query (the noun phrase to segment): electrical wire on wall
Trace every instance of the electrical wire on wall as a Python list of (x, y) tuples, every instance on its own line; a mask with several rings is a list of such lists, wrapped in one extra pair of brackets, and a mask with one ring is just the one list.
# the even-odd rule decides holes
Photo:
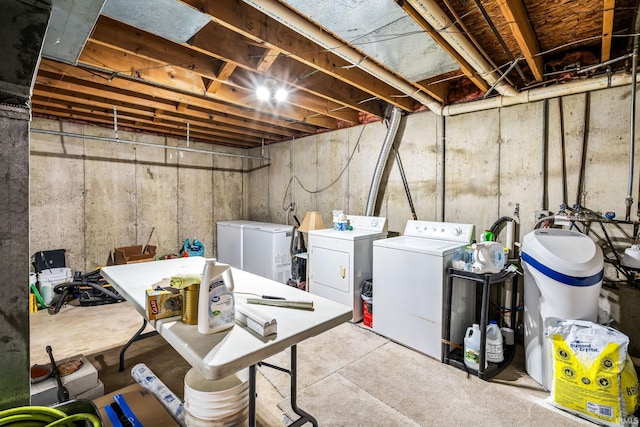
[[(317, 194), (323, 192), (327, 190), (340, 180), (342, 176), (347, 169), (355, 153), (359, 146), (366, 124), (364, 124), (354, 146), (354, 147), (343, 168), (337, 177), (327, 185), (321, 188), (314, 190), (308, 189), (300, 180), (295, 174), (295, 170), (292, 176), (289, 181), (284, 194), (282, 205), (283, 210), (287, 211), (290, 207), (285, 206), (287, 195), (289, 192), (290, 187), (293, 194), (296, 188), (292, 188), (291, 186), (294, 181), (297, 182), (304, 191), (310, 194)], [(295, 205), (292, 198), (291, 205)]]

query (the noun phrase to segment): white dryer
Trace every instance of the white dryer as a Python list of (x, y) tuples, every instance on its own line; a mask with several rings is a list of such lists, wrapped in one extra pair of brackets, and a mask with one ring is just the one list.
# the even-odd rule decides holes
[[(388, 338), (439, 360), (442, 356), (441, 341), (443, 334), (443, 310), (447, 268), (451, 266), (453, 254), (456, 250), (471, 243), (475, 233), (474, 224), (465, 224), (409, 220), (406, 225), (403, 235), (373, 242), (373, 330)], [(451, 327), (451, 342), (462, 342), (467, 327), (474, 323), (475, 313), (475, 287), (473, 283), (465, 281), (454, 286)]]
[(363, 320), (363, 302), (360, 294), (362, 282), (372, 278), (372, 245), (374, 241), (387, 238), (387, 221), (384, 217), (357, 216), (348, 215), (347, 220), (352, 229), (343, 231), (331, 229), (314, 230), (309, 232), (308, 239), (308, 261), (309, 279), (308, 288), (309, 292), (343, 304), (352, 307), (353, 313), (352, 321), (357, 322)]

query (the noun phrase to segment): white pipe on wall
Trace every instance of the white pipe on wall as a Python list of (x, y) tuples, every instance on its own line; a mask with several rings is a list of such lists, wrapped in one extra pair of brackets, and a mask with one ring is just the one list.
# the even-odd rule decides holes
[(503, 96), (464, 103), (449, 105), (444, 107), (442, 112), (445, 116), (449, 116), (491, 109), (504, 107), (532, 102), (591, 91), (626, 85), (630, 84), (631, 80), (631, 76), (626, 74), (617, 74), (610, 76), (606, 76), (574, 81), (567, 83), (533, 89), (521, 92), (517, 96), (509, 97)]

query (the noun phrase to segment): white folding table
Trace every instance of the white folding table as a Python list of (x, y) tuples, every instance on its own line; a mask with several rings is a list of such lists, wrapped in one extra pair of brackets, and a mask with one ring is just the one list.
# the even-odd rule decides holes
[[(352, 313), (351, 308), (316, 295), (237, 269), (232, 269), (236, 296), (238, 300), (264, 295), (278, 296), (291, 300), (314, 301), (314, 311), (259, 305), (259, 311), (273, 315), (277, 322), (277, 334), (262, 338), (245, 326), (237, 323), (230, 330), (208, 335), (198, 333), (196, 325), (186, 325), (178, 316), (149, 322), (155, 329), (186, 361), (200, 372), (205, 378), (213, 380), (226, 377), (249, 366), (249, 426), (255, 426), (255, 368), (261, 361), (286, 349), (291, 348), (291, 364), (290, 371), (278, 368), (289, 373), (291, 380), (291, 407), (301, 417), (290, 425), (301, 425), (308, 421), (317, 426), (316, 419), (296, 406), (296, 345), (307, 338), (317, 335), (351, 319)], [(163, 279), (176, 275), (202, 273), (205, 262), (204, 257), (189, 257), (106, 267), (100, 270), (104, 278), (148, 321), (145, 312), (145, 291)]]

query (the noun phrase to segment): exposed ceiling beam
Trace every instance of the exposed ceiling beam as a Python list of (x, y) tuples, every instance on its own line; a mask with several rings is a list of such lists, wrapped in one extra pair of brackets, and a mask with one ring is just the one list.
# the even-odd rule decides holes
[(601, 55), (600, 62), (605, 62), (610, 59), (614, 20), (615, 0), (603, 0), (603, 20), (601, 50)]
[(540, 52), (538, 40), (528, 18), (527, 12), (522, 0), (498, 0), (501, 11), (507, 22), (513, 34), (534, 77), (534, 80), (538, 82), (543, 80), (543, 59), (539, 54)]
[(399, 2), (404, 11), (423, 29), (432, 37), (434, 41), (458, 63), (462, 72), (479, 88), (483, 91), (487, 91), (490, 87), (485, 80), (481, 78), (469, 64), (432, 26), (425, 20), (423, 16), (410, 5), (404, 2)]
[[(211, 22), (191, 40), (191, 46), (199, 46), (197, 52), (186, 46), (176, 45), (158, 37), (134, 29), (118, 22), (104, 18), (99, 21), (100, 30), (96, 31), (85, 51), (93, 51), (89, 56), (84, 50), (80, 62), (117, 70), (125, 70), (136, 73), (139, 77), (198, 94), (209, 94), (218, 99), (235, 104), (246, 103), (246, 93), (253, 94), (254, 86), (259, 79), (257, 75), (250, 76), (245, 82), (236, 81), (236, 87), (241, 88), (240, 92), (233, 88), (225, 87), (223, 83), (232, 84), (230, 77), (237, 67), (249, 72), (258, 72), (246, 64), (255, 63), (255, 69), (269, 65), (276, 73), (287, 66), (272, 67), (278, 56), (278, 50), (260, 48), (259, 52), (263, 57), (263, 61), (253, 60), (243, 62), (223, 62), (215, 58), (231, 55), (254, 43), (240, 42), (244, 38), (217, 24)], [(380, 110), (357, 105), (360, 100), (349, 97), (349, 92), (345, 88), (334, 94), (334, 99), (326, 95), (321, 97), (334, 103), (328, 110), (334, 112), (327, 115), (336, 119), (356, 124), (353, 118), (358, 114), (345, 111), (337, 112), (339, 106), (347, 106), (374, 115)], [(295, 105), (307, 104), (303, 98), (309, 96), (309, 106), (324, 104), (316, 99), (321, 86), (312, 79), (304, 84), (314, 84), (309, 87), (297, 83), (290, 86), (301, 90), (297, 96), (304, 101)], [(161, 52), (174, 49), (183, 52), (182, 56), (174, 57), (179, 60), (187, 61), (193, 57), (197, 59), (200, 65), (215, 61), (217, 70), (207, 69), (201, 72), (204, 67), (189, 63), (167, 63)], [(136, 31), (136, 38), (114, 37), (113, 33), (124, 33)], [(213, 28), (218, 34), (223, 33), (230, 43), (224, 43), (210, 32)], [(120, 53), (104, 52), (99, 45), (115, 49)], [(176, 70), (170, 73), (156, 71), (162, 67)], [(326, 109), (314, 110), (310, 116), (323, 113)], [(193, 79), (193, 74), (198, 74), (206, 80)], [(258, 102), (253, 102), (258, 111), (262, 107)], [(191, 80), (186, 86), (180, 84), (186, 79)], [(299, 114), (291, 120), (302, 120)], [(155, 80), (152, 75), (158, 76), (161, 80)], [(146, 64), (145, 60), (155, 62)], [(110, 58), (108, 65), (105, 58)]]
[[(301, 62), (311, 67), (341, 80), (406, 111), (414, 111), (414, 101), (398, 90), (367, 73), (328, 50), (310, 40), (303, 38), (296, 32), (241, 1), (231, 0), (180, 0), (195, 8), (211, 15), (212, 20), (258, 43), (263, 43), (266, 48), (279, 49), (282, 54)], [(340, 46), (341, 42), (336, 39), (336, 46)]]

